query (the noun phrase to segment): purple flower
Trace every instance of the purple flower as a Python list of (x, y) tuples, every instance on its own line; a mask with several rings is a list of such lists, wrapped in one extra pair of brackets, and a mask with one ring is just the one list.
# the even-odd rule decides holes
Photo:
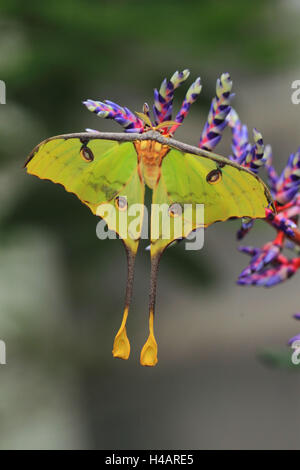
[(180, 72), (176, 71), (173, 75), (170, 80), (164, 79), (160, 87), (159, 92), (156, 88), (154, 91), (154, 100), (153, 111), (155, 123), (158, 124), (162, 122), (171, 120), (172, 114), (172, 110), (174, 93), (175, 89), (179, 87), (188, 77), (190, 73), (187, 69)]
[(265, 269), (258, 273), (257, 272), (239, 277), (237, 283), (240, 285), (254, 285), (258, 286), (271, 287), (284, 281), (291, 277), (296, 271), (292, 263), (279, 263), (271, 268)]
[(214, 149), (221, 139), (223, 130), (227, 126), (228, 122), (226, 119), (231, 109), (230, 103), (233, 95), (231, 95), (232, 81), (228, 73), (223, 73), (216, 83), (216, 97), (212, 101), (211, 106), (206, 123), (205, 123), (199, 143), (199, 147), (208, 150)]
[(281, 231), (287, 235), (293, 237), (294, 233), (294, 229), (297, 228), (297, 224), (291, 219), (284, 217), (283, 213), (280, 213), (275, 215), (273, 211), (266, 209), (266, 218), (271, 221), (272, 224), (274, 228)]
[(174, 133), (177, 128), (183, 121), (187, 115), (190, 109), (191, 105), (195, 102), (199, 95), (202, 89), (201, 80), (199, 76), (194, 83), (190, 86), (183, 102), (180, 110), (177, 114), (175, 120), (178, 124), (171, 127), (170, 131), (170, 134)]
[(95, 101), (90, 99), (83, 102), (83, 103), (91, 112), (95, 113), (100, 117), (114, 120), (120, 124), (124, 128), (126, 132), (142, 132), (144, 128), (144, 122), (140, 119), (126, 107), (122, 107), (111, 101), (107, 100), (105, 102)]
[(254, 219), (244, 218), (242, 220), (241, 226), (237, 233), (237, 239), (240, 240), (244, 238), (249, 231), (250, 231), (254, 224)]
[(300, 183), (300, 149), (294, 154), (291, 154), (289, 158), (286, 166), (280, 176), (277, 182), (276, 187), (276, 192), (275, 197), (277, 201), (281, 204), (285, 204), (291, 201), (297, 193), (299, 189)]
[(251, 170), (252, 172), (257, 173), (260, 168), (266, 163), (266, 158), (264, 155), (264, 145), (263, 141), (262, 134), (253, 128), (254, 145), (249, 148), (249, 146), (246, 147), (244, 153), (240, 157), (238, 162), (243, 166)]
[(300, 334), (299, 334), (295, 336), (290, 339), (289, 338), (288, 345), (292, 345), (295, 341), (300, 341)]
[(244, 154), (246, 150), (250, 150), (251, 146), (249, 142), (248, 134), (248, 130), (246, 125), (242, 124), (236, 111), (232, 107), (231, 110), (226, 119), (227, 119), (228, 124), (231, 129), (232, 133), (232, 150), (233, 154), (229, 158), (234, 161), (239, 162), (241, 158)]
[(252, 273), (256, 272), (260, 272), (265, 266), (273, 261), (277, 258), (281, 251), (281, 245), (273, 242), (269, 242), (260, 249), (249, 247), (242, 247), (244, 246), (239, 247), (239, 250), (252, 256), (251, 264), (241, 272), (240, 277), (248, 276)]

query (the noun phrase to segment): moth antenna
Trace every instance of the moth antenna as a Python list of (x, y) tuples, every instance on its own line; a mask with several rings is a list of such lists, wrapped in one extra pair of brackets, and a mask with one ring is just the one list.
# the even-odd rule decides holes
[(130, 354), (130, 344), (129, 340), (127, 336), (126, 325), (128, 314), (129, 309), (131, 301), (132, 295), (134, 276), (134, 268), (136, 252), (132, 251), (124, 242), (127, 256), (127, 278), (125, 300), (125, 305), (121, 325), (115, 337), (113, 347), (113, 356), (119, 358), (127, 360)]
[(160, 258), (161, 253), (159, 253), (154, 256), (151, 256), (151, 278), (150, 283), (149, 306), (149, 335), (147, 340), (142, 349), (140, 357), (140, 361), (141, 365), (146, 366), (154, 366), (158, 363), (157, 356), (157, 343), (154, 334), (154, 319), (155, 309), (156, 293), (157, 281), (158, 269)]

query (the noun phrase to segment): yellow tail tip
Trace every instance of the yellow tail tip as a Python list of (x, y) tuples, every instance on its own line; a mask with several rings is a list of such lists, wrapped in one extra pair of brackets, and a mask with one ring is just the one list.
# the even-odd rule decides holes
[(113, 350), (112, 352), (114, 357), (119, 358), (126, 360), (129, 358), (130, 352), (130, 343), (128, 337), (127, 338), (126, 328), (124, 327), (125, 328), (120, 328), (120, 329), (115, 338), (113, 346)]
[(153, 334), (150, 333), (148, 338), (145, 344), (142, 349), (140, 357), (140, 364), (143, 366), (149, 366), (151, 367), (156, 365), (158, 361), (157, 356), (157, 344)]

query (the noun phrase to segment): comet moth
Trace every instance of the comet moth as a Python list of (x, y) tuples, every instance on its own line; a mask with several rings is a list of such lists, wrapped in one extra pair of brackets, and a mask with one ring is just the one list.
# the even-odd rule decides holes
[[(33, 149), (25, 164), (27, 172), (38, 177), (63, 185), (66, 191), (73, 193), (97, 216), (103, 217), (109, 229), (114, 231), (122, 238), (127, 254), (128, 273), (123, 318), (113, 344), (113, 356), (128, 360), (130, 353), (130, 345), (126, 330), (126, 324), (131, 301), (134, 275), (134, 265), (142, 229), (143, 211), (137, 216), (129, 211), (133, 204), (144, 204), (145, 184), (152, 190), (152, 206), (164, 205), (170, 229), (168, 233), (164, 233), (163, 225), (151, 215), (151, 230), (150, 245), (151, 265), (149, 311), (149, 333), (140, 355), (140, 363), (145, 366), (154, 366), (157, 362), (157, 345), (154, 333), (154, 316), (158, 267), (161, 256), (166, 247), (179, 238), (175, 229), (178, 219), (185, 236), (200, 227), (206, 227), (218, 221), (224, 221), (231, 218), (265, 218), (265, 209), (273, 205), (269, 190), (256, 174), (236, 162), (212, 152), (207, 145), (196, 147), (176, 141), (172, 137), (175, 130), (181, 123), (189, 107), (201, 90), (199, 78), (190, 88), (181, 109), (174, 122), (169, 119), (174, 89), (187, 78), (188, 71), (173, 74), (170, 81), (164, 81), (159, 91), (155, 90), (154, 124), (150, 121), (149, 107), (144, 104), (143, 113), (136, 114), (109, 101), (103, 103), (90, 100), (83, 102), (89, 109), (102, 117), (114, 119), (124, 127), (125, 133), (109, 133), (92, 131), (55, 136), (45, 140)], [(204, 220), (199, 223), (196, 216), (196, 204), (204, 204)], [(136, 231), (132, 233), (130, 227), (134, 220)]]

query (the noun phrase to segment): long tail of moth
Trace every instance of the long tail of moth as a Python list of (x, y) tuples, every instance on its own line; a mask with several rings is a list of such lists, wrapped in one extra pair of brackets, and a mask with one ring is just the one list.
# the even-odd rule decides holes
[(154, 334), (154, 319), (155, 309), (156, 293), (157, 281), (158, 269), (161, 253), (157, 254), (151, 256), (151, 278), (150, 283), (149, 306), (149, 333), (148, 338), (143, 347), (141, 351), (140, 360), (141, 365), (146, 366), (154, 366), (158, 363), (157, 354), (157, 343)]
[(123, 316), (122, 320), (121, 325), (115, 337), (113, 348), (112, 352), (114, 357), (117, 357), (121, 359), (128, 359), (130, 354), (130, 343), (127, 335), (126, 326), (129, 308), (131, 303), (133, 285), (134, 275), (134, 268), (135, 260), (137, 249), (134, 251), (124, 242), (127, 258), (127, 277), (125, 299), (125, 304)]
[(124, 242), (125, 247), (127, 256), (127, 278), (125, 300), (125, 304), (123, 316), (122, 320), (121, 325), (115, 337), (112, 352), (114, 357), (123, 359), (128, 360), (130, 353), (130, 343), (127, 335), (126, 326), (127, 319), (132, 297), (133, 286), (134, 276), (134, 268), (136, 253), (136, 251), (132, 251)]

